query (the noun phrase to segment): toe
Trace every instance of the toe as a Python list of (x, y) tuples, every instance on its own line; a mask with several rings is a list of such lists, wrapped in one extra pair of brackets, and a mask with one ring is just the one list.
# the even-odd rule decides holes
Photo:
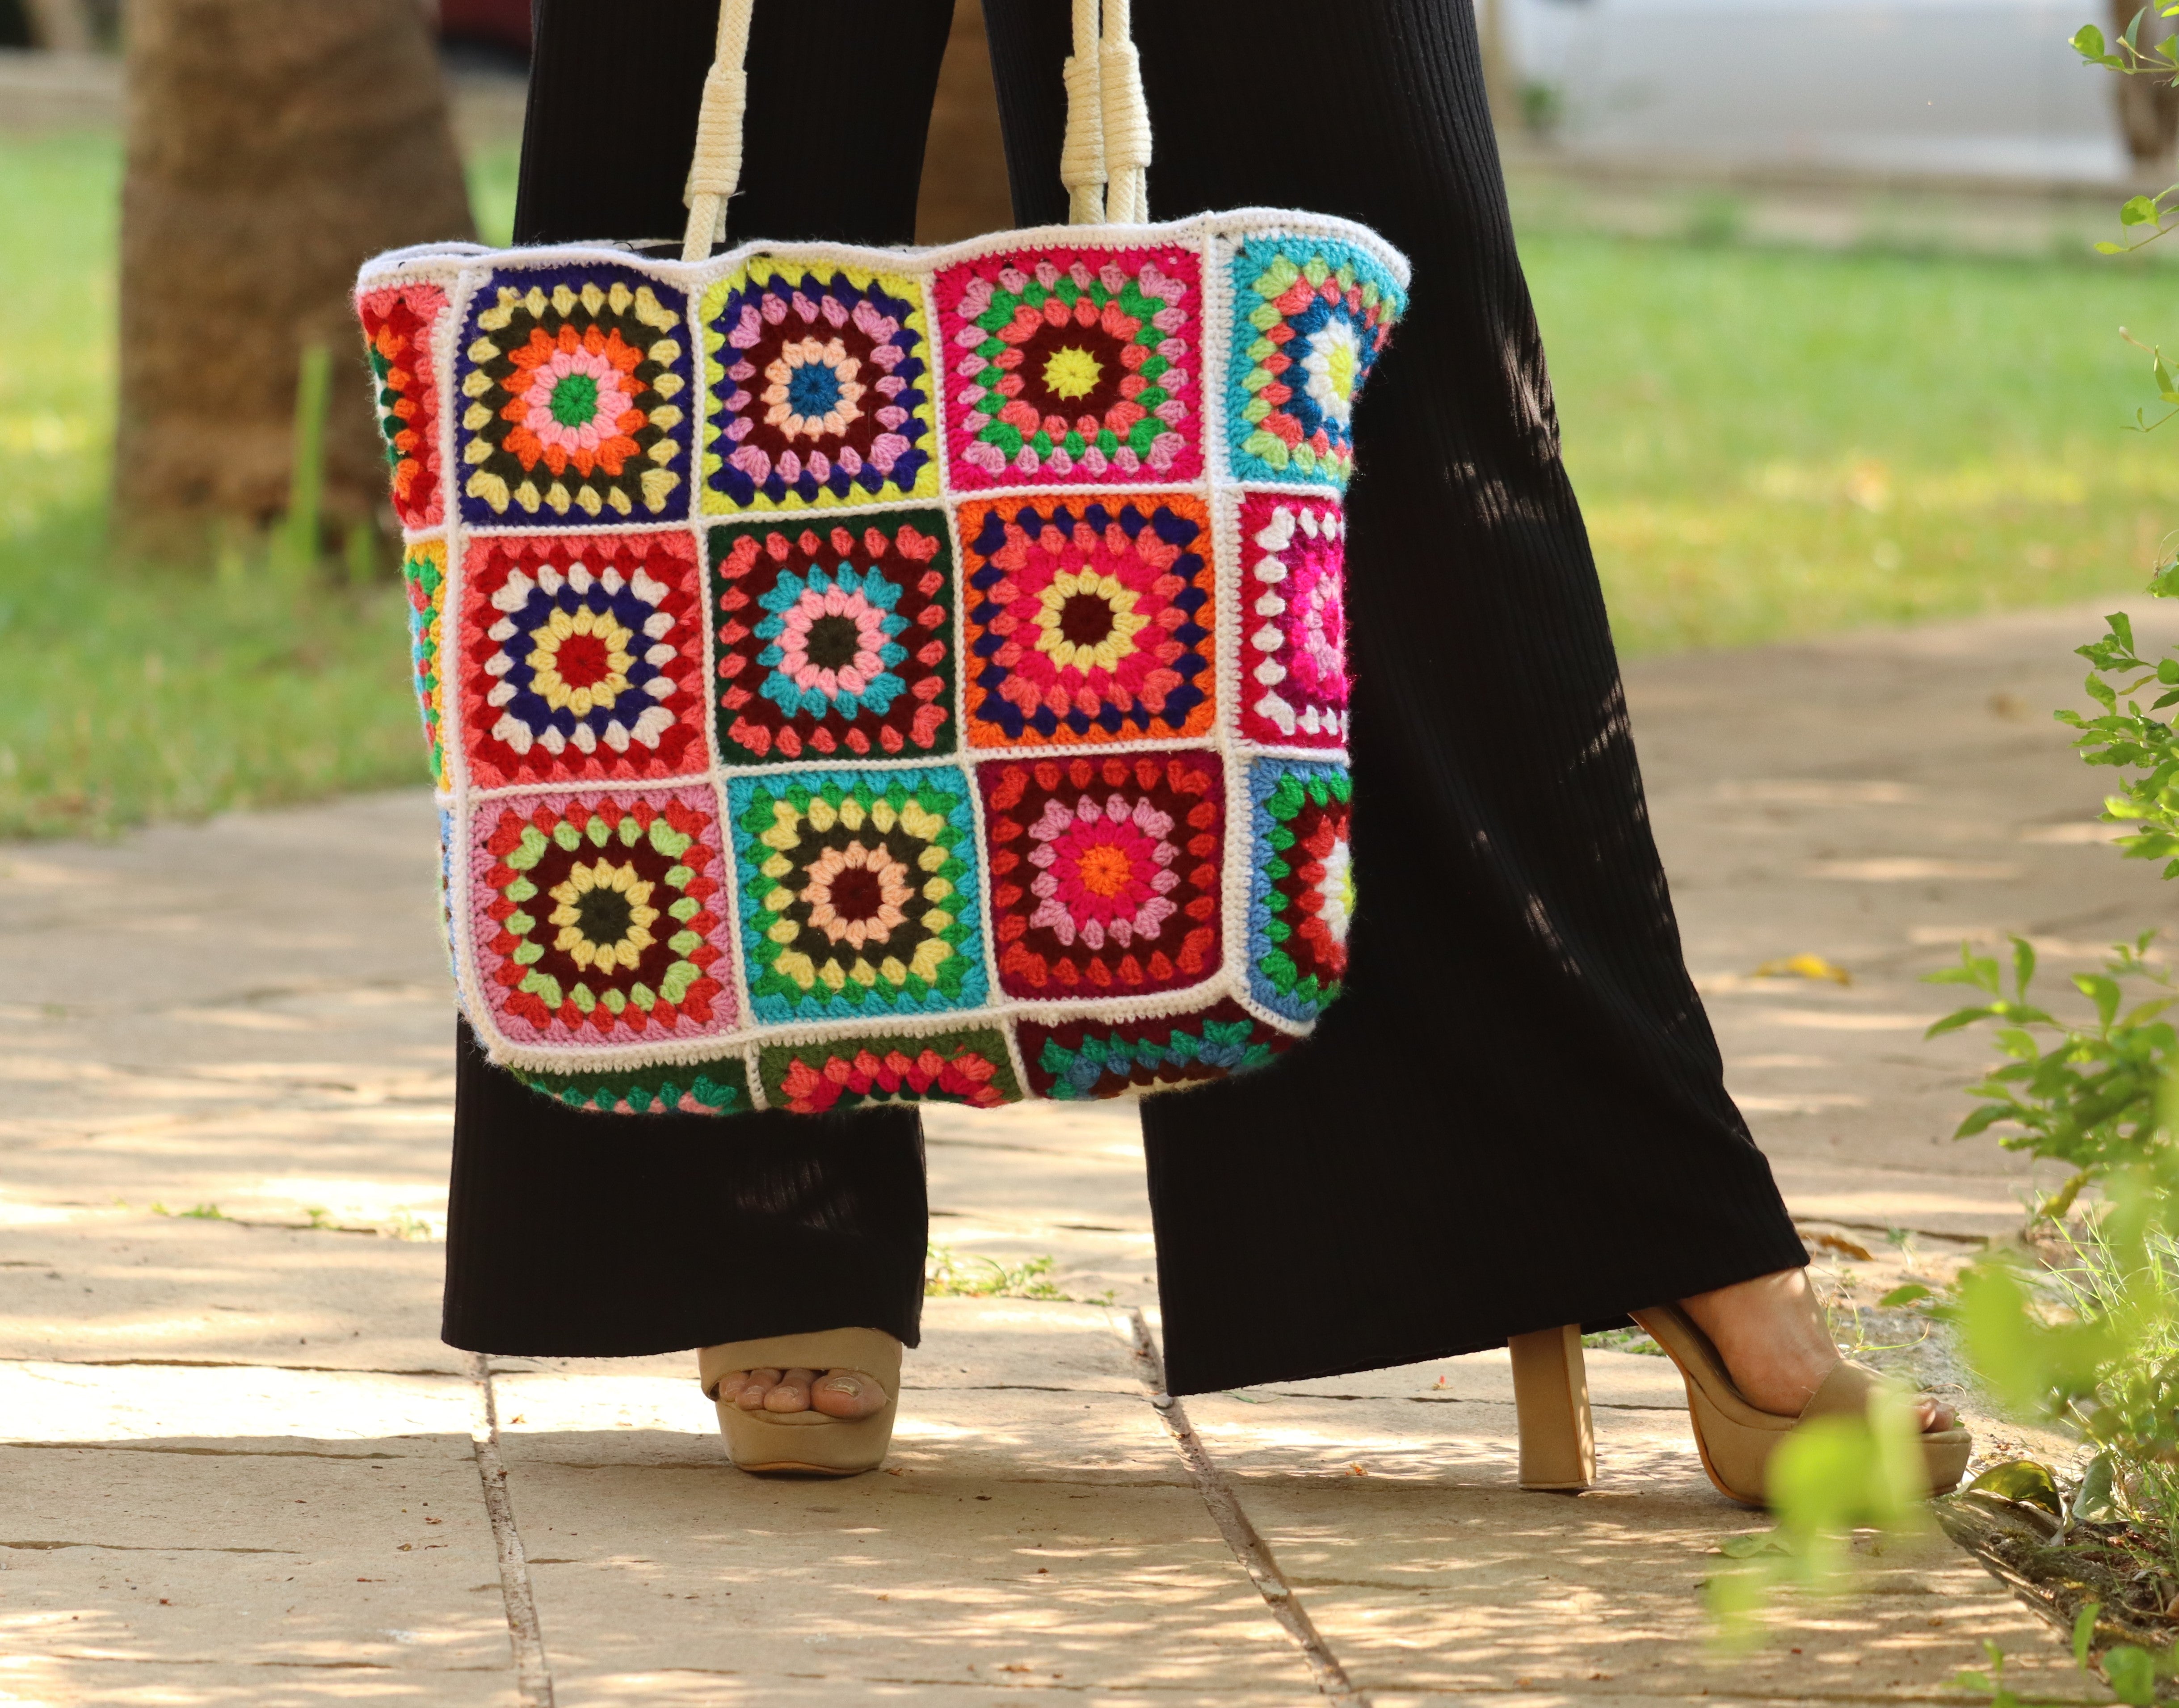
[(742, 1409), (752, 1411), (766, 1409), (768, 1396), (781, 1381), (782, 1372), (776, 1369), (759, 1369), (749, 1371), (743, 1378), (736, 1397), (736, 1403)]
[(816, 1371), (805, 1368), (787, 1370), (764, 1401), (765, 1410), (774, 1412), (798, 1412), (808, 1409), (810, 1403), (810, 1389), (816, 1379)]
[(810, 1403), (817, 1409), (831, 1416), (843, 1419), (856, 1419), (870, 1414), (886, 1405), (888, 1398), (881, 1385), (874, 1378), (860, 1371), (843, 1370), (828, 1372), (816, 1385)]
[(1957, 1414), (1948, 1406), (1935, 1399), (1924, 1397), (1918, 1405), (1922, 1429), (1924, 1433), (1941, 1432), (1956, 1427), (1957, 1421)]

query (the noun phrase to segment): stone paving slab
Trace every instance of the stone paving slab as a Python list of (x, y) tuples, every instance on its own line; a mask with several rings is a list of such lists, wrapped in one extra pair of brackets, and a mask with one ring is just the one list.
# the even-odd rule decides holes
[(460, 1373), (464, 1357), (438, 1339), (444, 1246), (425, 1241), (295, 1230), (112, 1211), (73, 1213), (57, 1222), (0, 1228), (0, 1358), (183, 1361)]
[[(1579, 1498), (1525, 1494), (1512, 1486), (1518, 1449), (1511, 1404), (1424, 1408), (1398, 1402), (1276, 1397), (1253, 1406), (1215, 1395), (1189, 1401), (1190, 1416), (1349, 1678), (1381, 1705), (1389, 1693), (1548, 1692), (1555, 1701), (1710, 1695), (1733, 1701), (1872, 1701), (1924, 1698), (1964, 1667), (1983, 1665), (1985, 1638), (2029, 1654), (2049, 1650), (2050, 1630), (1943, 1538), (1879, 1545), (1851, 1595), (1834, 1603), (1792, 1600), (1777, 1612), (1770, 1645), (1750, 1656), (1714, 1654), (1700, 1586), (1728, 1562), (1715, 1551), (1721, 1540), (1766, 1525), (1711, 1489), (1690, 1450), (1685, 1414), (1598, 1408), (1599, 1486)], [(2077, 1678), (2038, 1681), (2051, 1700), (2100, 1700)]]
[[(1898, 1560), (1863, 1602), (1809, 1610), (1767, 1658), (1719, 1672), (1700, 1659), (1696, 1581), (1716, 1566), (1709, 1542), (1753, 1523), (1699, 1480), (1671, 1371), (1654, 1358), (1593, 1354), (1605, 1481), (1582, 1501), (1518, 1496), (1503, 1354), (1194, 1399), (1168, 1423), (1149, 1404), (1129, 1307), (1155, 1322), (1153, 1256), (1133, 1115), (1125, 1107), (928, 1112), (934, 1238), (962, 1257), (1051, 1258), (1059, 1290), (1111, 1304), (933, 1299), (892, 1469), (843, 1487), (754, 1483), (730, 1471), (686, 1354), (639, 1361), (492, 1359), (499, 1431), (473, 1442), (486, 1390), (435, 1334), (451, 1085), (451, 1019), (432, 918), (430, 802), (413, 791), (150, 831), (112, 843), (0, 849), (0, 1442), (13, 1477), (0, 1491), (16, 1540), (126, 1542), (128, 1548), (0, 1549), (0, 1691), (29, 1702), (536, 1701), (548, 1668), (565, 1703), (958, 1701), (995, 1688), (1179, 1704), (1306, 1701), (1345, 1677), (1381, 1704), (1487, 1691), (1512, 1702), (1914, 1699), (1995, 1638), (2046, 1700), (2078, 1691), (2055, 1645), (1968, 1561)], [(2100, 789), (2041, 711), (2077, 695), (2072, 646), (2099, 626), (2078, 609), (1632, 667), (1628, 693), (1687, 942), (1743, 1103), (1843, 1309), (2012, 1229), (2028, 1171), (1992, 1144), (1950, 1142), (1981, 1041), (1919, 1035), (1951, 997), (1917, 980), (1972, 941), (2024, 931), (2060, 974), (2172, 909), (2152, 870), (2113, 859), (2092, 824)], [(461, 1570), (396, 1528), (373, 1482), (410, 1472), (467, 1491)], [(253, 1556), (184, 1554), (179, 1540), (239, 1530), (316, 1562), (280, 1628), (255, 1626)], [(1850, 969), (1849, 986), (1757, 975), (1762, 963), (1805, 951)], [(337, 1488), (362, 1516), (330, 1535), (310, 1529), (310, 1487)], [(250, 1644), (251, 1665), (189, 1647), (222, 1623)], [(129, 1535), (71, 1534), (127, 1490)], [(2065, 1446), (2011, 1425), (1986, 1431), (1993, 1451)], [(472, 1642), (491, 1650), (485, 1671), (430, 1670)], [(890, 1573), (930, 1592), (914, 1603), (875, 1602)], [(199, 1599), (140, 1600), (156, 1568)], [(543, 1642), (509, 1647), (525, 1606)]]
[[(1987, 954), (2011, 931), (2026, 935), (2048, 962), (2047, 989), (2099, 960), (2110, 942), (2179, 919), (2179, 898), (2151, 863), (2119, 859), (2096, 820), (2110, 777), (2079, 764), (2050, 707), (2089, 708), (2072, 649), (2101, 632), (2100, 605), (1843, 636), (1795, 645), (1633, 662), (1627, 690), (1655, 825), (1692, 967), (1720, 1035), (1732, 1085), (1798, 1214), (1988, 1238), (2017, 1228), (2028, 1168), (1989, 1140), (1956, 1145), (1949, 1136), (1966, 1107), (1960, 1089), (1994, 1053), (1975, 1031), (1924, 1041), (1927, 1024), (1968, 1000), (1957, 987), (1926, 986), (1919, 975), (1955, 960), (1962, 938)], [(1809, 952), (1849, 969), (1852, 986), (1752, 975), (1765, 963)], [(2132, 602), (2143, 649), (2179, 639), (2179, 618), (2147, 598)]]
[(126, 1663), (136, 1678), (180, 1690), (206, 1667), (265, 1680), (268, 1669), (345, 1674), (315, 1688), (381, 1675), (431, 1675), (421, 1694), (464, 1701), (508, 1701), (512, 1683), (493, 1535), (478, 1497), (477, 1471), (466, 1435), (370, 1442), (371, 1452), (260, 1451), (247, 1439), (191, 1446), (0, 1447), (1, 1655), (11, 1663), (0, 1679), (30, 1700), (99, 1701), (113, 1675), (84, 1663)]
[[(659, 1675), (744, 1683), (797, 1674), (848, 1700), (865, 1687), (1050, 1686), (1164, 1700), (1192, 1690), (1314, 1693), (1308, 1670), (1225, 1542), (1145, 1394), (1125, 1314), (1067, 1304), (944, 1299), (930, 1302), (924, 1347), (906, 1363), (903, 1412), (885, 1474), (842, 1482), (747, 1479), (727, 1467), (711, 1407), (689, 1375), (513, 1370), (494, 1376), (509, 1490), (529, 1554), (537, 1610), (563, 1700), (640, 1700)], [(661, 1617), (666, 1601), (694, 1604), (699, 1618)]]
[(10, 1360), (0, 1363), (0, 1442), (159, 1444), (162, 1451), (187, 1452), (189, 1442), (273, 1443), (285, 1438), (307, 1439), (316, 1448), (350, 1457), (362, 1449), (337, 1448), (332, 1444), (415, 1436), (468, 1439), (478, 1411), (475, 1389), (469, 1381), (430, 1375), (295, 1369), (253, 1365), (199, 1367)]
[[(835, 1682), (844, 1701), (861, 1683), (997, 1683), (1002, 1667), (1061, 1675), (1072, 1689), (1310, 1688), (1308, 1672), (1177, 1466), (1156, 1419), (1139, 1399), (984, 1394), (921, 1403), (886, 1474), (838, 1484), (749, 1480), (726, 1468), (711, 1442), (698, 1458), (678, 1436), (658, 1442), (638, 1435), (508, 1436), (511, 1493), (529, 1546), (538, 1612), (557, 1683), (572, 1702), (610, 1691), (618, 1676), (664, 1667), (754, 1678), (814, 1674)], [(1078, 1450), (1054, 1455), (1055, 1437)]]

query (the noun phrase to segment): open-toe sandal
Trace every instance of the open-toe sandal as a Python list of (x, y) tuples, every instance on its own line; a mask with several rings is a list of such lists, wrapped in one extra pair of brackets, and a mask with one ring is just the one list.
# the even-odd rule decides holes
[[(714, 1345), (700, 1349), (699, 1362), (703, 1392), (714, 1401), (731, 1461), (744, 1471), (849, 1476), (880, 1467), (888, 1449), (897, 1413), (903, 1348), (898, 1341), (883, 1332), (864, 1328), (845, 1328)], [(808, 1369), (820, 1374), (849, 1370), (878, 1384), (886, 1398), (881, 1409), (858, 1419), (838, 1419), (812, 1408), (795, 1412), (745, 1410), (720, 1388), (724, 1376), (760, 1369)]]
[[(1891, 1384), (1879, 1371), (1845, 1359), (1831, 1370), (1798, 1416), (1759, 1409), (1741, 1393), (1712, 1341), (1677, 1304), (1633, 1311), (1633, 1319), (1673, 1359), (1684, 1380), (1695, 1439), (1705, 1471), (1721, 1492), (1749, 1507), (1765, 1504), (1767, 1465), (1778, 1444), (1803, 1420), (1825, 1415), (1865, 1416), (1873, 1395)], [(1970, 1431), (1957, 1425), (1946, 1430), (1924, 1431), (1920, 1436), (1930, 1495), (1947, 1493), (1964, 1475), (1973, 1442)]]
[[(1633, 1311), (1633, 1317), (1673, 1360), (1683, 1379), (1695, 1441), (1704, 1470), (1721, 1493), (1752, 1508), (1765, 1505), (1766, 1469), (1777, 1446), (1803, 1420), (1830, 1414), (1863, 1415), (1885, 1378), (1866, 1365), (1843, 1359), (1831, 1370), (1799, 1414), (1792, 1415), (1762, 1411), (1743, 1395), (1712, 1342), (1678, 1305), (1668, 1304)], [(1574, 1493), (1593, 1486), (1596, 1456), (1579, 1329), (1571, 1326), (1513, 1336), (1509, 1342), (1518, 1416), (1521, 1487)], [(1931, 1495), (1955, 1488), (1964, 1474), (1973, 1444), (1971, 1432), (1957, 1425), (1920, 1435)]]

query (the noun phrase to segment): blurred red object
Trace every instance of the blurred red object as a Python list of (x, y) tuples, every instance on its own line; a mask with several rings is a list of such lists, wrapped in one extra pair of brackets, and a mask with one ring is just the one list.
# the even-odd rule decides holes
[(440, 32), (443, 39), (487, 43), (514, 50), (526, 56), (532, 47), (530, 0), (440, 0)]

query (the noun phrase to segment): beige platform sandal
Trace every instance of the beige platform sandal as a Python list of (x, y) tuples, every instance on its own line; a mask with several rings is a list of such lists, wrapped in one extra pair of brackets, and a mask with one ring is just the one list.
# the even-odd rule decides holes
[[(1631, 1314), (1674, 1361), (1684, 1381), (1696, 1444), (1706, 1474), (1720, 1492), (1747, 1506), (1762, 1506), (1768, 1460), (1780, 1442), (1803, 1419), (1834, 1414), (1860, 1415), (1885, 1378), (1865, 1365), (1841, 1359), (1797, 1416), (1758, 1409), (1742, 1395), (1712, 1342), (1678, 1305), (1668, 1304)], [(1526, 1489), (1578, 1492), (1594, 1481), (1594, 1458), (1591, 1416), (1578, 1328), (1569, 1326), (1513, 1337), (1511, 1342), (1520, 1438), (1520, 1486)], [(1973, 1445), (1970, 1431), (1957, 1426), (1921, 1436), (1931, 1495), (1942, 1494), (1958, 1486)]]
[[(731, 1461), (744, 1471), (847, 1477), (877, 1469), (887, 1453), (897, 1414), (903, 1348), (889, 1333), (866, 1328), (846, 1328), (813, 1333), (776, 1337), (701, 1348), (698, 1355), (703, 1392), (715, 1402)], [(853, 1420), (837, 1419), (812, 1409), (799, 1412), (745, 1411), (719, 1391), (724, 1376), (750, 1369), (853, 1371), (877, 1382), (887, 1398), (875, 1413)]]

